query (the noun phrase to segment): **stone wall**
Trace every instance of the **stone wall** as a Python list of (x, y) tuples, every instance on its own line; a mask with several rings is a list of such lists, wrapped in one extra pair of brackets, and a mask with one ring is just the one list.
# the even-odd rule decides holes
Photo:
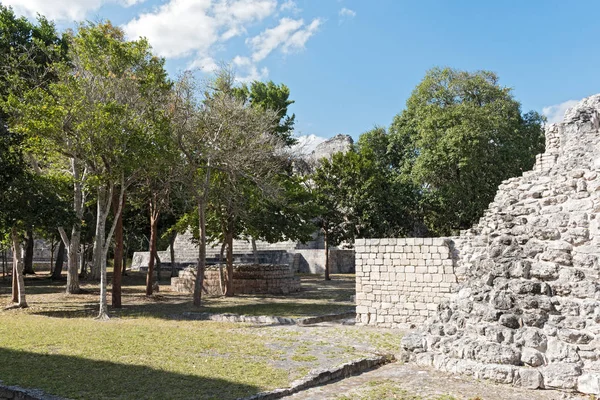
[[(310, 241), (305, 244), (290, 241), (271, 243), (260, 241), (256, 242), (259, 264), (285, 264), (291, 266), (295, 272), (320, 274), (324, 273), (325, 257), (323, 237), (315, 236), (314, 240)], [(191, 234), (187, 233), (177, 236), (174, 245), (175, 265), (179, 270), (196, 264), (198, 257), (198, 248), (192, 239)], [(354, 250), (331, 248), (330, 253), (330, 273), (354, 273)], [(234, 240), (233, 246), (234, 258), (234, 263), (241, 264), (255, 263), (251, 242), (244, 240)], [(132, 270), (147, 270), (149, 258), (149, 252), (134, 252), (132, 264)], [(220, 245), (207, 247), (207, 264), (220, 264)], [(163, 268), (170, 268), (170, 250), (157, 252)]]
[(546, 127), (546, 152), (538, 157), (535, 167), (521, 176), (506, 180), (500, 186), (495, 198), (477, 225), (454, 240), (454, 259), (458, 282), (448, 300), (438, 305), (435, 314), (415, 332), (405, 335), (401, 343), (415, 361), (447, 371), (470, 374), (477, 377), (534, 388), (574, 389), (586, 393), (600, 395), (600, 94), (583, 101), (567, 112), (562, 123)]
[[(288, 265), (235, 265), (233, 275), (233, 286), (235, 294), (286, 294), (300, 291), (300, 279), (296, 277)], [(187, 293), (193, 293), (194, 284), (196, 275), (194, 268), (187, 268), (179, 272), (179, 276), (171, 279), (171, 288), (175, 291)], [(218, 296), (222, 295), (221, 287), (220, 270), (218, 266), (211, 266), (205, 269), (204, 293), (210, 296)]]
[(421, 323), (435, 314), (438, 304), (450, 298), (452, 287), (456, 285), (459, 278), (456, 273), (453, 257), (453, 241), (448, 238), (409, 238), (407, 239), (357, 239), (356, 244), (356, 304), (357, 322), (367, 325), (374, 325), (386, 327), (404, 327), (408, 324)]

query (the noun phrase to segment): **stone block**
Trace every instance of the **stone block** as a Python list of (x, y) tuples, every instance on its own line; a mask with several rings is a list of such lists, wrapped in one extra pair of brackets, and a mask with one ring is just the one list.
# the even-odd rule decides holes
[(566, 389), (573, 389), (577, 387), (578, 382), (578, 378), (581, 374), (581, 368), (579, 364), (558, 363), (554, 364), (550, 364), (540, 370), (544, 378), (544, 384), (545, 388)]
[(577, 384), (577, 390), (582, 393), (596, 395), (600, 395), (600, 374), (596, 373), (591, 374), (589, 373), (585, 373), (578, 377)]
[(517, 381), (521, 387), (528, 389), (537, 389), (543, 387), (543, 378), (541, 374), (537, 369), (522, 368), (518, 370), (518, 377)]

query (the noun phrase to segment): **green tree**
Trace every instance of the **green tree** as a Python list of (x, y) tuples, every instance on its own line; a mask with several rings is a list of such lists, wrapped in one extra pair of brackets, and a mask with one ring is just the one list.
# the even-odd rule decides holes
[(67, 42), (58, 34), (53, 23), (42, 16), (38, 17), (37, 24), (31, 22), (23, 17), (17, 18), (11, 8), (0, 4), (0, 97), (5, 100), (9, 93), (28, 90), (37, 86), (43, 86), (57, 78), (49, 66), (55, 62), (64, 60), (66, 56)]
[(282, 84), (278, 85), (271, 81), (268, 82), (254, 81), (249, 86), (245, 85), (233, 89), (234, 94), (245, 102), (249, 102), (254, 107), (258, 107), (263, 110), (270, 110), (276, 113), (278, 123), (273, 128), (273, 134), (281, 140), (287, 146), (291, 146), (297, 143), (297, 139), (293, 138), (292, 135), (295, 122), (295, 114), (287, 115), (288, 107), (295, 102), (289, 99), (290, 91), (286, 85)]
[[(100, 318), (107, 318), (106, 289), (106, 260), (112, 237), (119, 222), (126, 190), (157, 155), (156, 137), (161, 134), (162, 111), (170, 86), (163, 66), (164, 60), (153, 56), (146, 40), (126, 41), (123, 31), (107, 22), (98, 24), (89, 23), (80, 26), (76, 35), (69, 37), (69, 62), (59, 64), (55, 69), (58, 79), (46, 88), (37, 88), (28, 92), (21, 98), (14, 96), (13, 105), (20, 113), (20, 122), (30, 141), (37, 141), (68, 160), (74, 186), (74, 206), (79, 222), (83, 219), (85, 197), (93, 190), (97, 204), (92, 278), (100, 278)], [(80, 222), (74, 228), (70, 239), (62, 229), (61, 236), (69, 248), (69, 268), (76, 272), (76, 253), (81, 232)], [(115, 208), (111, 226), (106, 226), (113, 202), (119, 206)]]
[[(207, 230), (207, 208), (210, 204), (213, 209), (223, 210), (227, 220), (227, 233), (228, 239), (234, 230), (231, 226), (236, 224), (235, 212), (241, 194), (250, 183), (264, 191), (271, 189), (270, 183), (278, 171), (280, 142), (272, 133), (279, 117), (272, 111), (250, 106), (234, 92), (234, 76), (228, 71), (222, 70), (200, 95), (193, 78), (189, 73), (185, 75), (176, 88), (177, 99), (173, 108), (178, 111), (174, 117), (176, 140), (194, 177), (191, 181), (192, 189), (196, 199), (198, 214), (199, 250), (197, 277), (194, 290), (194, 305), (201, 306), (201, 291), (206, 260)], [(232, 280), (232, 264), (228, 259), (228, 294), (233, 294)]]
[(415, 183), (422, 193), (421, 205), (424, 215), (424, 221), (431, 234), (452, 234), (469, 227), (478, 219), (491, 201), (501, 181), (531, 168), (535, 160), (535, 155), (543, 151), (544, 139), (542, 128), (543, 117), (533, 111), (522, 115), (519, 102), (514, 99), (510, 88), (501, 86), (496, 75), (489, 71), (468, 72), (445, 68), (436, 68), (429, 71), (407, 101), (406, 109), (394, 118), (390, 131), (390, 147), (394, 149), (400, 173)]
[(23, 275), (24, 265), (21, 255), (21, 247), (25, 231), (34, 228), (49, 230), (56, 230), (60, 223), (71, 220), (68, 203), (60, 197), (55, 189), (56, 184), (51, 177), (33, 173), (23, 159), (22, 148), (22, 136), (9, 131), (1, 118), (0, 121), (0, 185), (0, 234), (10, 236), (13, 250), (13, 301), (21, 308), (27, 307)]
[(343, 172), (327, 159), (322, 159), (320, 164), (311, 177), (312, 194), (314, 199), (314, 206), (317, 216), (313, 221), (323, 235), (325, 248), (325, 280), (330, 280), (329, 250), (331, 246), (336, 246), (349, 236), (348, 210), (345, 205), (341, 201), (344, 197), (342, 188), (339, 182), (342, 177)]

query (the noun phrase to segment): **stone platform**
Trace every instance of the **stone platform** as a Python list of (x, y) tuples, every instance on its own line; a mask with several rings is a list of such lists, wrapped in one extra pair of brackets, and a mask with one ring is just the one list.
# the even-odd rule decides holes
[[(250, 264), (246, 265), (235, 265), (233, 275), (233, 286), (235, 294), (286, 294), (301, 291), (300, 280), (288, 265), (265, 265)], [(196, 277), (196, 271), (192, 268), (187, 268), (179, 272), (179, 276), (171, 279), (171, 286), (174, 291), (186, 293), (192, 293), (194, 288), (194, 284)], [(210, 266), (205, 269), (204, 289), (204, 293), (210, 296), (218, 296), (222, 295), (220, 275), (220, 270), (218, 266)]]

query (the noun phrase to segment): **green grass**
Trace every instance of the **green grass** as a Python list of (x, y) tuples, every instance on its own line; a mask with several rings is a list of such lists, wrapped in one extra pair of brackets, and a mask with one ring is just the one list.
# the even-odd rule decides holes
[(47, 392), (75, 399), (146, 399), (157, 398), (186, 399), (192, 397), (210, 399), (236, 398), (263, 390), (284, 386), (288, 383), (288, 372), (272, 367), (269, 362), (277, 354), (264, 345), (261, 337), (239, 332), (231, 333), (234, 327), (229, 324), (183, 321), (166, 321), (154, 319), (116, 320), (101, 322), (89, 319), (58, 319), (27, 315), (0, 314), (0, 376), (5, 384), (41, 389)]
[[(53, 283), (42, 274), (26, 279), (28, 309), (0, 310), (0, 379), (4, 384), (40, 389), (48, 393), (75, 399), (233, 399), (280, 387), (284, 387), (324, 361), (315, 355), (339, 346), (337, 336), (328, 341), (314, 341), (309, 348), (300, 333), (288, 330), (208, 321), (188, 321), (177, 318), (187, 311), (223, 313), (228, 312), (250, 315), (306, 316), (348, 311), (354, 308), (349, 297), (354, 293), (352, 276), (334, 277), (334, 281), (326, 282), (315, 276), (302, 276), (305, 291), (289, 296), (242, 296), (231, 298), (206, 298), (203, 308), (192, 307), (190, 295), (170, 292), (165, 281), (159, 293), (151, 297), (144, 296), (144, 275), (131, 273), (123, 281), (123, 309), (110, 311), (113, 318), (105, 322), (94, 320), (97, 311), (98, 291), (97, 284), (83, 284), (85, 293), (80, 295), (64, 295), (64, 283)], [(10, 282), (0, 280), (0, 307), (10, 304)]]
[[(131, 272), (123, 279), (123, 309), (111, 310), (113, 315), (122, 318), (174, 318), (186, 312), (229, 313), (257, 316), (263, 315), (290, 317), (296, 318), (354, 311), (354, 303), (349, 299), (355, 293), (354, 278), (350, 275), (334, 275), (333, 281), (324, 281), (321, 277), (313, 275), (302, 277), (302, 292), (282, 296), (256, 295), (244, 295), (232, 297), (203, 297), (203, 307), (197, 308), (192, 305), (190, 294), (169, 291), (169, 279), (165, 278), (161, 283), (161, 291), (151, 298), (145, 297), (145, 276), (140, 273)], [(87, 291), (88, 295), (68, 296), (63, 295), (64, 282), (51, 282), (45, 274), (34, 277), (28, 277), (26, 281), (26, 291), (30, 308), (27, 312), (47, 316), (64, 318), (93, 317), (97, 313), (98, 291), (97, 284), (84, 284), (83, 288)], [(7, 303), (10, 290), (10, 282), (0, 280), (0, 306), (4, 299)]]

